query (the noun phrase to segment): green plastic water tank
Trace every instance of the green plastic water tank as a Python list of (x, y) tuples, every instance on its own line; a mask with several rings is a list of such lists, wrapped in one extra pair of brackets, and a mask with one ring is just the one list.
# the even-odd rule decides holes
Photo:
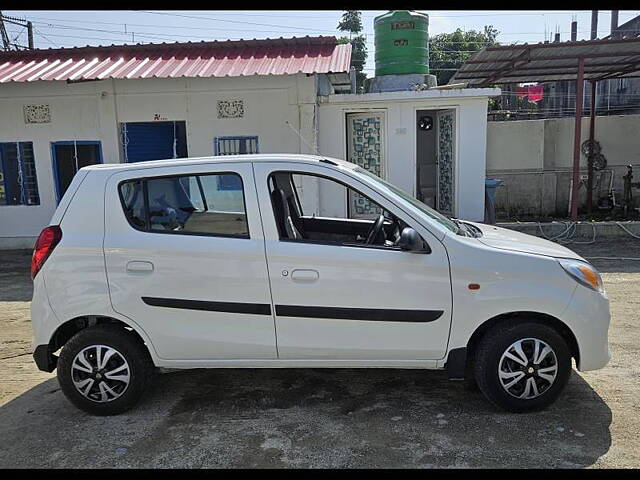
[(375, 44), (375, 76), (398, 74), (429, 74), (428, 29), (428, 15), (405, 10), (397, 10), (388, 12), (374, 19)]

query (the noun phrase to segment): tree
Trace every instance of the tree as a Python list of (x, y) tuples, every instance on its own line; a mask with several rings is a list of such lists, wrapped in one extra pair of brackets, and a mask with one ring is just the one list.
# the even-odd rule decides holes
[(364, 84), (366, 77), (366, 73), (362, 72), (368, 55), (365, 36), (361, 34), (363, 28), (361, 18), (361, 11), (347, 10), (343, 15), (337, 26), (338, 31), (349, 32), (349, 37), (339, 37), (338, 43), (344, 44), (349, 43), (352, 45), (352, 52), (351, 65), (356, 69), (356, 92), (362, 93), (364, 89)]
[(500, 32), (491, 25), (484, 27), (482, 32), (474, 30), (463, 31), (459, 28), (452, 33), (443, 33), (430, 37), (429, 41), (430, 71), (437, 76), (438, 85), (442, 85), (447, 84), (450, 79), (458, 68), (475, 52), (486, 46), (497, 45), (496, 37)]
[(341, 31), (347, 31), (355, 33), (359, 33), (362, 29), (361, 12), (352, 10), (348, 10), (342, 15), (342, 19), (339, 21), (337, 29)]

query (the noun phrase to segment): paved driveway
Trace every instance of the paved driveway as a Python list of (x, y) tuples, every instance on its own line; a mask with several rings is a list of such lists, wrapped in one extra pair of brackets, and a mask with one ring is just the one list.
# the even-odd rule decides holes
[[(613, 320), (609, 338), (614, 359), (601, 371), (573, 374), (566, 391), (552, 407), (543, 412), (521, 415), (499, 412), (477, 392), (466, 392), (461, 383), (448, 381), (444, 372), (379, 369), (301, 370), (286, 369), (242, 370), (193, 370), (157, 376), (146, 399), (133, 410), (117, 417), (92, 417), (74, 408), (63, 396), (54, 375), (37, 371), (30, 355), (29, 302), (32, 290), (28, 272), (29, 252), (1, 252), (0, 257), (0, 445), (0, 467), (432, 467), (640, 467), (640, 323), (637, 316), (640, 303), (640, 261), (593, 261), (602, 271), (612, 304)], [(640, 241), (571, 247), (586, 256), (640, 256)]]

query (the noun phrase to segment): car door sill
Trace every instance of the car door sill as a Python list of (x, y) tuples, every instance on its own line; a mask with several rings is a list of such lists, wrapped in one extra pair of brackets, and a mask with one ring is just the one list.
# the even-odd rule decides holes
[(412, 369), (434, 369), (439, 368), (437, 360), (413, 359), (296, 359), (248, 359), (178, 360), (158, 359), (157, 367), (181, 369), (198, 368), (389, 368)]

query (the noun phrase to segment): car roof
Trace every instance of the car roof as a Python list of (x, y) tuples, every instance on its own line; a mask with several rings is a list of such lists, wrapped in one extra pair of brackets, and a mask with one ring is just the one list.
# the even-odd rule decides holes
[(285, 162), (303, 164), (316, 164), (320, 162), (350, 169), (357, 168), (356, 164), (342, 160), (326, 156), (301, 154), (286, 154), (249, 154), (217, 156), (195, 157), (137, 162), (133, 163), (112, 163), (96, 164), (84, 167), (83, 169), (115, 172), (144, 168), (193, 165), (247, 162), (253, 163), (260, 162)]

